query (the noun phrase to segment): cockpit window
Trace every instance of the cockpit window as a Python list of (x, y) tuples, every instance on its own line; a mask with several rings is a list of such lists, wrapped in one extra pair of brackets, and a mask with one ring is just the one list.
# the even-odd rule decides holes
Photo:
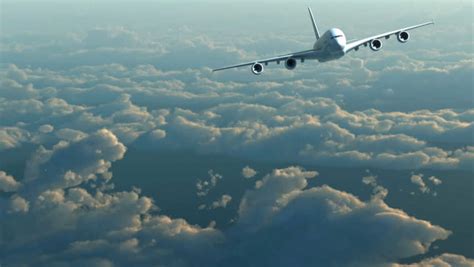
[(337, 36), (332, 36), (331, 40), (332, 39), (335, 39), (341, 37), (343, 37), (343, 35), (335, 35)]

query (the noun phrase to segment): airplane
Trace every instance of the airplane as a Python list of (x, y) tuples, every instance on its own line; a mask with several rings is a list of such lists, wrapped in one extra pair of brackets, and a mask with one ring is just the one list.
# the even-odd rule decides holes
[(345, 35), (342, 30), (335, 28), (330, 29), (321, 36), (312, 11), (308, 6), (308, 9), (316, 39), (313, 49), (288, 54), (260, 60), (214, 69), (213, 72), (242, 67), (247, 66), (251, 66), (252, 74), (259, 75), (264, 72), (264, 65), (266, 66), (271, 62), (275, 62), (278, 64), (283, 61), (287, 70), (292, 70), (296, 68), (299, 59), (303, 64), (305, 60), (317, 60), (320, 62), (326, 62), (339, 59), (352, 50), (358, 51), (361, 46), (368, 47), (374, 51), (379, 51), (383, 45), (381, 38), (389, 39), (391, 35), (396, 35), (399, 43), (406, 43), (410, 38), (408, 31), (429, 25), (434, 24), (434, 21), (427, 22), (420, 24), (391, 31), (347, 43)]

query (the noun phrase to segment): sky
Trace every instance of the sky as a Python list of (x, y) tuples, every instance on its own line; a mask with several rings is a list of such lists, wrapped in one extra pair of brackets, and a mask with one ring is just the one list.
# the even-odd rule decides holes
[[(2, 1), (0, 5), (0, 266), (474, 266), (474, 184), (473, 32), (472, 1), (365, 1), (351, 2), (339, 1), (254, 2), (244, 1), (188, 1), (184, 4), (171, 1)], [(412, 31), (410, 41), (404, 45), (391, 37), (377, 53), (364, 48), (329, 63), (307, 61), (292, 71), (271, 63), (260, 76), (253, 76), (248, 67), (212, 74), (212, 68), (311, 48), (315, 41), (306, 6), (312, 6), (320, 30), (338, 26), (352, 40), (434, 19), (435, 25)]]

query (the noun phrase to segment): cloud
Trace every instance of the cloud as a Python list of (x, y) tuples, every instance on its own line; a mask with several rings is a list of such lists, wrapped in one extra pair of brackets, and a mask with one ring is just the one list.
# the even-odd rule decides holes
[(54, 127), (53, 126), (48, 124), (43, 124), (45, 125), (42, 125), (38, 128), (39, 132), (44, 133), (50, 133), (54, 131)]
[(0, 172), (0, 191), (7, 192), (14, 192), (18, 190), (20, 188), (21, 184), (22, 183), (17, 182), (14, 177), (7, 175), (5, 172), (1, 171)]
[[(222, 234), (212, 228), (202, 228), (191, 225), (182, 219), (173, 219), (165, 215), (151, 215), (156, 208), (152, 199), (140, 195), (139, 190), (119, 192), (106, 192), (111, 188), (106, 186), (95, 186), (89, 182), (97, 175), (105, 176), (103, 183), (110, 184), (110, 163), (123, 157), (125, 148), (110, 131), (102, 130), (78, 140), (56, 145), (52, 150), (41, 149), (37, 151), (28, 165), (23, 184), (11, 198), (0, 197), (0, 210), (2, 234), (0, 239), (2, 264), (14, 265), (29, 264), (40, 266), (71, 263), (75, 265), (112, 263), (120, 266), (157, 263), (165, 265), (184, 264), (188, 265), (192, 262), (208, 263), (213, 261), (202, 256), (204, 251), (209, 252), (215, 249), (210, 244), (219, 243)], [(2, 187), (7, 180), (10, 188), (15, 184), (11, 177), (2, 174)]]
[[(208, 154), (218, 153), (235, 155), (245, 158), (304, 163), (313, 162), (335, 166), (344, 165), (395, 169), (472, 169), (472, 135), (473, 123), (470, 109), (462, 110), (447, 109), (437, 110), (421, 110), (410, 112), (385, 112), (373, 109), (351, 112), (336, 98), (322, 97), (314, 92), (314, 87), (323, 89), (329, 86), (318, 81), (307, 79), (279, 82), (240, 82), (215, 80), (207, 70), (164, 71), (149, 65), (130, 67), (114, 64), (100, 66), (78, 67), (70, 70), (58, 71), (19, 68), (13, 65), (4, 71), (4, 75), (13, 69), (27, 73), (26, 82), (18, 79), (17, 83), (32, 83), (34, 94), (27, 99), (0, 99), (0, 114), (9, 114), (0, 117), (3, 125), (0, 134), (4, 136), (2, 149), (15, 148), (24, 143), (53, 144), (68, 136), (57, 134), (72, 130), (89, 134), (102, 128), (109, 128), (123, 143), (163, 149), (186, 149)], [(44, 125), (50, 125), (52, 136), (47, 133), (38, 134), (37, 130)], [(58, 79), (64, 89), (58, 90)]]
[(421, 267), (425, 266), (446, 267), (454, 266), (461, 267), (468, 267), (474, 265), (474, 260), (466, 258), (466, 257), (459, 255), (445, 253), (439, 256), (432, 258), (426, 259), (418, 263), (406, 265), (403, 265), (397, 264), (393, 266), (402, 266)]
[(62, 128), (55, 132), (56, 137), (60, 139), (60, 140), (71, 141), (77, 141), (82, 139), (86, 137), (88, 135), (87, 134), (78, 130), (75, 130), (67, 128)]
[(22, 144), (20, 143), (26, 142), (29, 138), (30, 135), (29, 132), (17, 127), (0, 127), (0, 151), (14, 148), (18, 147)]
[(161, 139), (166, 137), (166, 132), (160, 129), (155, 129), (157, 130), (153, 130), (150, 134), (152, 138), (157, 139)]
[[(210, 205), (202, 204), (198, 206), (198, 210), (203, 210), (207, 208), (207, 209), (211, 210), (221, 208), (226, 208), (229, 203), (231, 202), (232, 198), (230, 195), (224, 194), (217, 200), (213, 201)], [(198, 196), (203, 197), (204, 195), (200, 194), (202, 195), (198, 195)], [(212, 224), (215, 225), (215, 222)]]
[(256, 171), (248, 166), (247, 166), (242, 169), (242, 176), (243, 174), (244, 178), (249, 179), (254, 177), (257, 173)]
[(373, 175), (363, 176), (362, 182), (367, 185), (370, 185), (373, 189), (372, 193), (373, 191), (372, 199), (376, 199), (381, 200), (385, 199), (385, 198), (388, 194), (388, 190), (382, 186), (379, 185), (377, 181), (378, 177)]
[(54, 146), (51, 151), (42, 147), (39, 148), (28, 163), (25, 172), (25, 180), (27, 183), (24, 188), (25, 191), (37, 194), (47, 189), (51, 189), (66, 188), (76, 186), (91, 180), (95, 180), (99, 177), (106, 180), (111, 179), (111, 174), (107, 171), (110, 167), (112, 162), (123, 158), (126, 150), (125, 146), (121, 144), (113, 133), (105, 129), (103, 129), (84, 138), (71, 143), (63, 141)]
[(140, 41), (140, 37), (135, 33), (122, 27), (119, 27), (110, 29), (98, 28), (88, 31), (85, 37), (81, 41), (85, 46), (89, 48), (106, 47), (132, 47), (137, 45)]
[[(57, 186), (44, 181), (49, 187), (35, 196), (22, 189), (11, 200), (0, 198), (0, 206), (10, 202), (10, 210), (3, 209), (1, 225), (6, 234), (0, 239), (3, 248), (0, 254), (4, 263), (11, 265), (30, 263), (41, 266), (69, 263), (78, 264), (112, 264), (120, 266), (157, 264), (188, 266), (200, 265), (213, 266), (233, 266), (270, 264), (276, 266), (286, 266), (291, 262), (301, 266), (311, 266), (317, 263), (327, 266), (346, 265), (364, 265), (375, 266), (394, 263), (399, 259), (425, 253), (433, 241), (447, 238), (451, 232), (438, 226), (409, 216), (401, 210), (390, 208), (380, 199), (363, 202), (353, 195), (325, 186), (308, 188), (307, 180), (315, 177), (318, 173), (297, 167), (291, 167), (284, 169), (276, 169), (255, 184), (255, 188), (247, 191), (240, 202), (237, 220), (226, 230), (219, 230), (210, 226), (206, 228), (190, 225), (185, 219), (174, 219), (164, 214), (156, 214), (154, 200), (140, 195), (140, 190), (117, 192), (87, 188), (87, 180), (75, 185), (64, 184)], [(107, 142), (99, 142), (103, 138), (113, 139), (105, 132), (100, 132), (95, 136), (91, 136), (88, 142), (80, 140), (66, 148), (72, 150), (79, 144), (87, 148), (85, 156), (93, 156), (99, 148), (105, 149)], [(209, 208), (225, 206), (231, 198), (224, 194), (219, 200)], [(56, 161), (54, 156), (45, 161), (51, 161), (60, 166), (71, 163)], [(75, 169), (89, 169), (78, 162), (74, 162)], [(35, 181), (25, 180), (25, 188)], [(103, 161), (108, 159), (108, 153), (102, 153)], [(56, 246), (51, 247), (51, 239)], [(31, 247), (24, 244), (36, 244)], [(275, 249), (281, 253), (275, 254)]]
[[(423, 178), (424, 178), (424, 174), (412, 174), (410, 178), (411, 183), (415, 184), (418, 188), (421, 193), (426, 194), (432, 193), (433, 196), (437, 196), (437, 192), (429, 186), (428, 185)], [(434, 186), (438, 186), (442, 184), (442, 180), (434, 176), (430, 176), (427, 180), (429, 180), (433, 185)]]
[(442, 184), (442, 180), (434, 176), (432, 176), (428, 178), (435, 186), (441, 185)]
[[(374, 195), (381, 195), (365, 202), (350, 194), (325, 186), (308, 188), (308, 181), (319, 174), (314, 171), (307, 171), (299, 167), (276, 169), (255, 184), (255, 188), (248, 190), (240, 201), (238, 212), (233, 224), (226, 230), (215, 229), (213, 225), (205, 228), (193, 225), (185, 220), (158, 213), (153, 199), (141, 195), (140, 190), (113, 192), (110, 169), (113, 162), (122, 159), (127, 149), (112, 131), (103, 129), (90, 133), (86, 133), (65, 128), (58, 131), (55, 126), (48, 134), (64, 136), (68, 141), (60, 141), (50, 148), (40, 147), (28, 162), (21, 185), (12, 177), (2, 173), (2, 190), (12, 191), (12, 197), (0, 197), (2, 228), (5, 234), (0, 241), (4, 249), (0, 253), (4, 262), (13, 265), (21, 263), (27, 258), (29, 263), (41, 266), (69, 262), (80, 264), (112, 263), (119, 265), (146, 265), (150, 263), (217, 266), (226, 265), (265, 265), (284, 266), (292, 263), (302, 266), (322, 263), (327, 266), (352, 264), (375, 265), (394, 263), (399, 259), (425, 253), (432, 242), (449, 237), (450, 231), (407, 215), (404, 211), (391, 208), (384, 202), (382, 190), (377, 190), (376, 178), (364, 178), (365, 182), (374, 186)], [(223, 176), (209, 170), (209, 178), (197, 182), (198, 194), (203, 196), (213, 189)], [(332, 124), (326, 124), (327, 129), (338, 136), (335, 140), (342, 142), (356, 140), (356, 136)], [(216, 119), (213, 113), (199, 114), (183, 110), (177, 112), (182, 116), (198, 121)], [(219, 199), (209, 205), (210, 209), (227, 206), (232, 198), (223, 194)], [(307, 116), (306, 130), (319, 127), (319, 121)], [(105, 115), (109, 107), (101, 106), (102, 111)], [(157, 112), (163, 116), (171, 116), (166, 112)], [(275, 257), (274, 250), (282, 251)], [(32, 248), (24, 244), (36, 244)], [(343, 255), (334, 258), (327, 255)], [(51, 247), (51, 239), (56, 246)], [(114, 103), (127, 103), (128, 100)], [(259, 254), (254, 253), (258, 247)]]
[(418, 186), (420, 191), (423, 193), (429, 193), (430, 191), (430, 190), (426, 185), (423, 179), (423, 175), (421, 174), (415, 175), (417, 174), (413, 174), (410, 179), (412, 183)]
[[(242, 231), (235, 235), (238, 246), (228, 263), (232, 265), (261, 265), (286, 266), (291, 263), (300, 266), (311, 266), (318, 263), (327, 266), (353, 265), (368, 266), (378, 266), (394, 262), (398, 259), (426, 252), (434, 240), (448, 238), (449, 231), (409, 216), (403, 211), (390, 208), (379, 198), (364, 203), (352, 195), (327, 186), (307, 188), (307, 180), (316, 174), (293, 167), (285, 169), (275, 170), (244, 195), (239, 208), (239, 218), (235, 226)], [(378, 235), (382, 231), (385, 235)], [(255, 250), (260, 251), (256, 255)]]
[(29, 202), (25, 199), (19, 196), (15, 195), (11, 197), (10, 201), (10, 205), (8, 210), (7, 213), (25, 213), (29, 211)]
[(225, 194), (221, 196), (220, 199), (215, 201), (210, 205), (210, 209), (223, 208), (225, 208), (232, 199), (233, 198), (229, 195)]
[(203, 180), (198, 179), (196, 186), (197, 192), (197, 196), (202, 197), (206, 196), (217, 184), (219, 180), (220, 180), (224, 177), (223, 176), (219, 174), (214, 172), (213, 170), (208, 170), (209, 179), (203, 181)]

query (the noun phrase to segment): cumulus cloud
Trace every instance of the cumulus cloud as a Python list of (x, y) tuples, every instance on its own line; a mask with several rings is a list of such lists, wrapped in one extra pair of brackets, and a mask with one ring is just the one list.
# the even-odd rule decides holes
[(207, 209), (211, 210), (221, 208), (226, 208), (229, 203), (231, 202), (232, 198), (230, 195), (224, 194), (217, 200), (213, 201), (210, 205), (202, 204), (198, 206), (198, 210), (203, 210), (207, 208)]
[[(314, 177), (315, 173), (305, 171), (300, 168), (291, 168), (276, 170), (259, 182), (253, 190), (247, 192), (241, 202), (239, 210), (239, 217), (236, 227), (242, 231), (235, 237), (238, 241), (238, 248), (228, 263), (235, 265), (261, 265), (284, 266), (295, 264), (299, 266), (312, 266), (317, 263), (327, 266), (355, 265), (366, 266), (376, 266), (394, 262), (398, 259), (426, 252), (434, 239), (444, 239), (448, 237), (449, 231), (409, 216), (400, 210), (390, 208), (379, 198), (365, 203), (350, 194), (336, 190), (327, 186), (307, 188), (307, 179)], [(378, 235), (382, 231), (385, 235)], [(255, 254), (255, 249), (260, 252)], [(339, 255), (334, 257), (329, 255)]]
[(166, 132), (160, 129), (155, 129), (157, 130), (154, 130), (150, 133), (151, 137), (157, 139), (161, 139), (166, 137)]
[[(291, 167), (284, 169), (277, 169), (267, 175), (243, 196), (235, 223), (227, 230), (214, 229), (212, 224), (207, 228), (191, 225), (184, 219), (174, 219), (163, 214), (156, 214), (153, 199), (140, 195), (140, 190), (126, 192), (109, 192), (87, 189), (85, 180), (81, 184), (56, 186), (45, 181), (49, 186), (34, 197), (21, 190), (11, 200), (0, 198), (0, 205), (8, 204), (10, 209), (2, 209), (2, 229), (5, 234), (0, 238), (2, 262), (9, 265), (32, 264), (42, 266), (69, 263), (80, 265), (84, 264), (143, 265), (155, 264), (189, 266), (201, 265), (212, 266), (259, 266), (269, 264), (273, 266), (286, 266), (291, 263), (301, 266), (311, 266), (317, 263), (327, 266), (350, 265), (378, 265), (394, 263), (399, 259), (425, 253), (433, 241), (447, 238), (451, 232), (438, 226), (409, 216), (403, 211), (391, 208), (380, 199), (364, 202), (352, 195), (327, 186), (307, 188), (307, 180), (315, 177), (318, 173), (297, 167)], [(94, 156), (99, 148), (106, 149), (107, 142), (87, 142), (79, 140), (80, 144), (88, 148), (85, 156)], [(211, 208), (225, 206), (232, 198), (224, 194)], [(56, 162), (53, 156), (46, 161), (55, 161), (57, 165), (71, 166), (69, 162)], [(104, 138), (109, 133), (99, 132), (92, 140)], [(78, 169), (89, 169), (78, 162), (74, 162)], [(25, 251), (25, 243), (35, 245)], [(55, 248), (51, 247), (49, 242), (54, 239)], [(26, 187), (34, 181), (25, 180)], [(107, 161), (107, 152), (103, 156)]]
[(17, 182), (12, 176), (8, 175), (3, 171), (0, 171), (0, 191), (7, 192), (14, 192), (18, 190), (20, 188), (21, 184), (22, 183)]
[(209, 178), (206, 180), (200, 180), (199, 178), (196, 184), (197, 194), (199, 197), (203, 197), (207, 195), (217, 184), (219, 180), (220, 180), (224, 177), (223, 176), (219, 174), (214, 172), (213, 170), (209, 170), (208, 172)]
[(25, 172), (25, 180), (27, 183), (23, 190), (30, 192), (34, 192), (38, 193), (48, 189), (66, 188), (79, 185), (90, 180), (95, 180), (99, 177), (106, 180), (110, 179), (111, 175), (108, 171), (112, 162), (121, 159), (125, 153), (126, 149), (124, 145), (120, 143), (113, 133), (104, 129), (72, 143), (63, 141), (55, 145), (52, 150), (41, 147), (39, 148), (28, 163)]
[[(88, 134), (105, 127), (112, 131), (125, 144), (137, 143), (141, 146), (191, 150), (203, 153), (222, 153), (243, 157), (303, 163), (314, 162), (336, 166), (345, 165), (383, 168), (412, 169), (426, 168), (441, 169), (472, 169), (472, 135), (473, 123), (470, 109), (459, 111), (448, 109), (430, 111), (424, 110), (409, 112), (383, 112), (375, 109), (353, 112), (349, 112), (337, 98), (323, 97), (314, 93), (314, 88), (328, 86), (312, 80), (290, 81), (280, 84), (276, 82), (223, 82), (213, 79), (206, 70), (163, 71), (148, 65), (133, 67), (112, 64), (101, 66), (79, 67), (71, 70), (53, 71), (26, 69), (11, 66), (7, 73), (12, 69), (23, 70), (32, 84), (35, 94), (26, 99), (0, 99), (0, 114), (9, 114), (0, 117), (3, 125), (0, 131), (3, 149), (14, 148), (26, 143), (58, 142), (60, 138), (75, 138), (65, 135), (66, 131), (80, 131)], [(59, 76), (65, 89), (55, 90)], [(34, 131), (40, 127), (47, 131), (40, 136)], [(454, 148), (445, 148), (443, 144), (455, 142)], [(86, 76), (91, 82), (86, 82), (76, 77)], [(41, 82), (41, 88), (34, 87)]]
[(10, 199), (10, 203), (9, 208), (7, 212), (10, 213), (25, 213), (29, 211), (29, 202), (25, 199), (19, 196), (15, 195)]
[[(192, 258), (200, 262), (210, 262), (201, 256), (203, 251), (210, 251), (214, 249), (210, 244), (218, 241), (222, 234), (212, 228), (202, 228), (191, 225), (182, 219), (173, 219), (165, 215), (151, 215), (155, 207), (152, 199), (140, 195), (138, 190), (127, 192), (107, 192), (98, 187), (89, 186), (89, 181), (99, 175), (105, 176), (105, 183), (109, 183), (111, 162), (122, 158), (126, 149), (109, 130), (101, 130), (82, 139), (68, 143), (60, 143), (51, 150), (41, 149), (34, 155), (27, 168), (23, 185), (10, 199), (0, 197), (2, 234), (0, 238), (2, 264), (14, 265), (29, 264), (40, 266), (70, 263), (80, 266), (86, 264), (112, 263), (119, 266), (156, 263), (167, 265), (190, 263)], [(2, 173), (2, 187), (5, 187), (3, 182), (7, 181), (10, 188), (17, 187), (12, 177), (6, 176)], [(30, 248), (26, 248), (24, 244), (36, 244)], [(51, 240), (55, 240), (55, 248), (51, 247)]]
[(430, 194), (430, 192), (433, 196), (437, 196), (437, 193), (434, 188), (430, 187), (426, 182), (426, 180), (430, 181), (430, 183), (434, 186), (438, 186), (442, 184), (442, 180), (434, 176), (430, 176), (429, 178), (425, 179), (423, 174), (412, 174), (410, 178), (411, 183), (412, 183), (417, 186), (420, 192), (424, 194)]
[(372, 198), (375, 199), (384, 199), (388, 194), (388, 190), (382, 186), (378, 184), (377, 180), (378, 178), (377, 176), (371, 175), (367, 175), (369, 176), (365, 176), (362, 178), (362, 182), (367, 185), (370, 185), (373, 189), (373, 193)]
[(53, 131), (54, 129), (54, 127), (53, 126), (48, 124), (43, 124), (45, 125), (42, 125), (38, 128), (39, 132), (44, 133), (49, 133)]
[(413, 174), (410, 179), (412, 183), (418, 186), (420, 191), (420, 192), (425, 193), (429, 193), (430, 191), (430, 190), (425, 183), (423, 179), (423, 175), (421, 174)]
[(29, 132), (17, 127), (0, 127), (0, 151), (19, 147), (22, 143), (27, 141), (30, 137), (30, 133)]
[(458, 255), (446, 253), (439, 256), (432, 258), (427, 259), (422, 261), (419, 263), (412, 264), (406, 265), (395, 264), (394, 266), (399, 266), (422, 267), (429, 266), (438, 267), (449, 267), (453, 266), (460, 267), (466, 267), (473, 266), (474, 264), (474, 260), (466, 258), (466, 257), (459, 255)]
[(122, 27), (118, 27), (116, 28), (106, 29), (102, 28), (98, 28), (88, 31), (85, 37), (81, 40), (84, 45), (89, 48), (104, 47), (132, 47), (137, 45), (140, 41), (140, 39), (135, 32), (129, 30)]
[(64, 129), (59, 129), (59, 130), (55, 132), (55, 135), (58, 139), (66, 141), (78, 141), (86, 137), (88, 135), (87, 134), (81, 131), (67, 128), (62, 128)]
[(256, 171), (248, 166), (247, 166), (242, 169), (242, 176), (243, 174), (244, 178), (249, 179), (255, 176), (257, 173)]
[(430, 182), (431, 181), (435, 186), (437, 186), (442, 184), (442, 180), (434, 176), (432, 176), (428, 178)]
[(220, 199), (217, 200), (213, 202), (210, 206), (211, 209), (222, 208), (223, 208), (227, 207), (228, 203), (230, 203), (232, 199), (233, 198), (229, 195), (225, 194), (221, 196)]

